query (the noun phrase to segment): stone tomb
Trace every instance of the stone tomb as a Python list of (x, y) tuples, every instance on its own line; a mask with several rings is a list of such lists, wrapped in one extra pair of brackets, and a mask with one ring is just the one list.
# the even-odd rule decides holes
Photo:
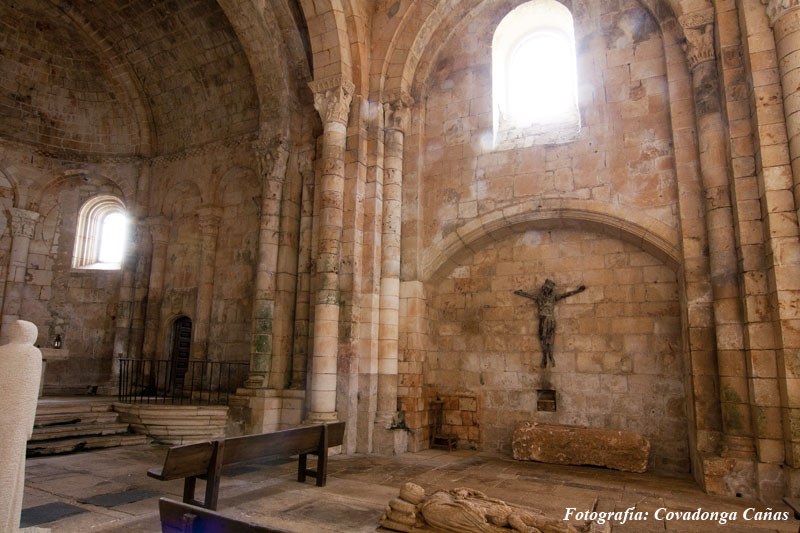
[(512, 449), (514, 458), (518, 460), (530, 460), (548, 463), (574, 465), (595, 465), (623, 471), (638, 472), (646, 472), (651, 447), (649, 441), (641, 435), (626, 431), (524, 422), (517, 425), (513, 435)]

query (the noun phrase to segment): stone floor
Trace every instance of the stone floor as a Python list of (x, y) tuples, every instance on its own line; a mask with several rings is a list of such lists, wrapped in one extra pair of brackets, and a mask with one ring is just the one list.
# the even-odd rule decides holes
[[(707, 496), (688, 478), (668, 478), (645, 474), (630, 474), (589, 467), (571, 467), (518, 462), (501, 455), (467, 451), (451, 452), (429, 450), (393, 458), (369, 456), (331, 457), (327, 487), (315, 487), (312, 480), (303, 485), (294, 481), (296, 462), (238, 467), (223, 475), (219, 512), (298, 532), (375, 532), (379, 516), (389, 499), (396, 497), (400, 486), (410, 479), (427, 489), (464, 486), (482, 490), (490, 496), (543, 510), (552, 517), (563, 518), (567, 506), (588, 511), (597, 498), (597, 511), (623, 510), (635, 506), (636, 510), (649, 513), (648, 519), (614, 526), (614, 532), (663, 531), (688, 532), (797, 532), (799, 523), (792, 517), (785, 521), (744, 520), (742, 514), (748, 507), (765, 508), (752, 501)], [(157, 511), (157, 494), (180, 500), (183, 482), (161, 482), (145, 477), (146, 469), (162, 464), (167, 449), (162, 446), (144, 445), (62, 456), (28, 459), (24, 509), (60, 501), (86, 511), (38, 526), (57, 532), (160, 532)], [(653, 515), (659, 507), (672, 511), (697, 511), (737, 512), (737, 520), (721, 525), (712, 521), (656, 520)], [(117, 493), (132, 491), (146, 499), (109, 507), (90, 503), (113, 499)], [(202, 494), (202, 482), (198, 483), (198, 494)], [(773, 510), (789, 510), (782, 506)]]

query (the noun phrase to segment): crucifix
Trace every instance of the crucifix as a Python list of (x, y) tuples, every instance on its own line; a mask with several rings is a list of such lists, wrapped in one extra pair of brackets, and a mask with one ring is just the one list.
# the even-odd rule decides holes
[(541, 368), (545, 368), (549, 359), (551, 367), (555, 366), (553, 355), (553, 346), (555, 329), (556, 325), (554, 313), (554, 307), (556, 302), (585, 290), (585, 286), (581, 285), (577, 289), (560, 294), (554, 292), (555, 283), (548, 278), (538, 292), (532, 294), (522, 290), (514, 290), (515, 294), (534, 300), (538, 304), (539, 326), (538, 331), (540, 343), (543, 351), (543, 356), (541, 364)]

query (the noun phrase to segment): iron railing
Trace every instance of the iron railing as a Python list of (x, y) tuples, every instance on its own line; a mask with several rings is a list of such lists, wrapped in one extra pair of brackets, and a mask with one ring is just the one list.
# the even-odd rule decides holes
[(249, 364), (245, 362), (184, 361), (177, 365), (174, 360), (148, 360), (120, 358), (119, 389), (118, 398), (121, 403), (154, 403), (195, 405), (200, 404), (227, 404), (230, 396), (244, 383), (248, 374)]

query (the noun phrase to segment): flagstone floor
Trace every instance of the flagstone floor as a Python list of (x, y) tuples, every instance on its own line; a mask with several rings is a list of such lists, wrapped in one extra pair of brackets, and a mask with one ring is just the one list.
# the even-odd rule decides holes
[[(799, 523), (790, 512), (787, 521), (745, 520), (742, 515), (747, 508), (766, 509), (760, 503), (739, 499), (715, 497), (704, 494), (689, 477), (660, 477), (649, 474), (631, 474), (590, 467), (571, 467), (514, 461), (506, 456), (481, 452), (429, 450), (397, 457), (357, 456), (333, 456), (330, 461), (327, 487), (315, 487), (311, 478), (305, 485), (295, 481), (296, 461), (238, 467), (223, 474), (218, 512), (300, 533), (325, 532), (350, 533), (375, 531), (384, 506), (406, 481), (414, 481), (427, 490), (466, 486), (484, 491), (488, 496), (539, 509), (555, 518), (563, 518), (568, 506), (584, 512), (595, 504), (598, 511), (622, 511), (630, 507), (649, 513), (647, 520), (614, 525), (613, 532), (663, 531), (686, 532), (797, 532)], [(28, 459), (23, 517), (36, 526), (57, 532), (160, 532), (157, 508), (159, 495), (181, 500), (182, 481), (162, 482), (146, 477), (147, 469), (162, 464), (167, 448), (150, 444), (61, 456)], [(655, 520), (654, 515), (659, 508), (675, 511), (737, 512), (737, 520), (721, 525), (713, 521)], [(62, 511), (77, 513), (44, 523), (35, 522), (57, 516)], [(777, 511), (790, 511), (782, 505), (771, 507)], [(203, 483), (198, 482), (198, 495), (202, 494)]]

